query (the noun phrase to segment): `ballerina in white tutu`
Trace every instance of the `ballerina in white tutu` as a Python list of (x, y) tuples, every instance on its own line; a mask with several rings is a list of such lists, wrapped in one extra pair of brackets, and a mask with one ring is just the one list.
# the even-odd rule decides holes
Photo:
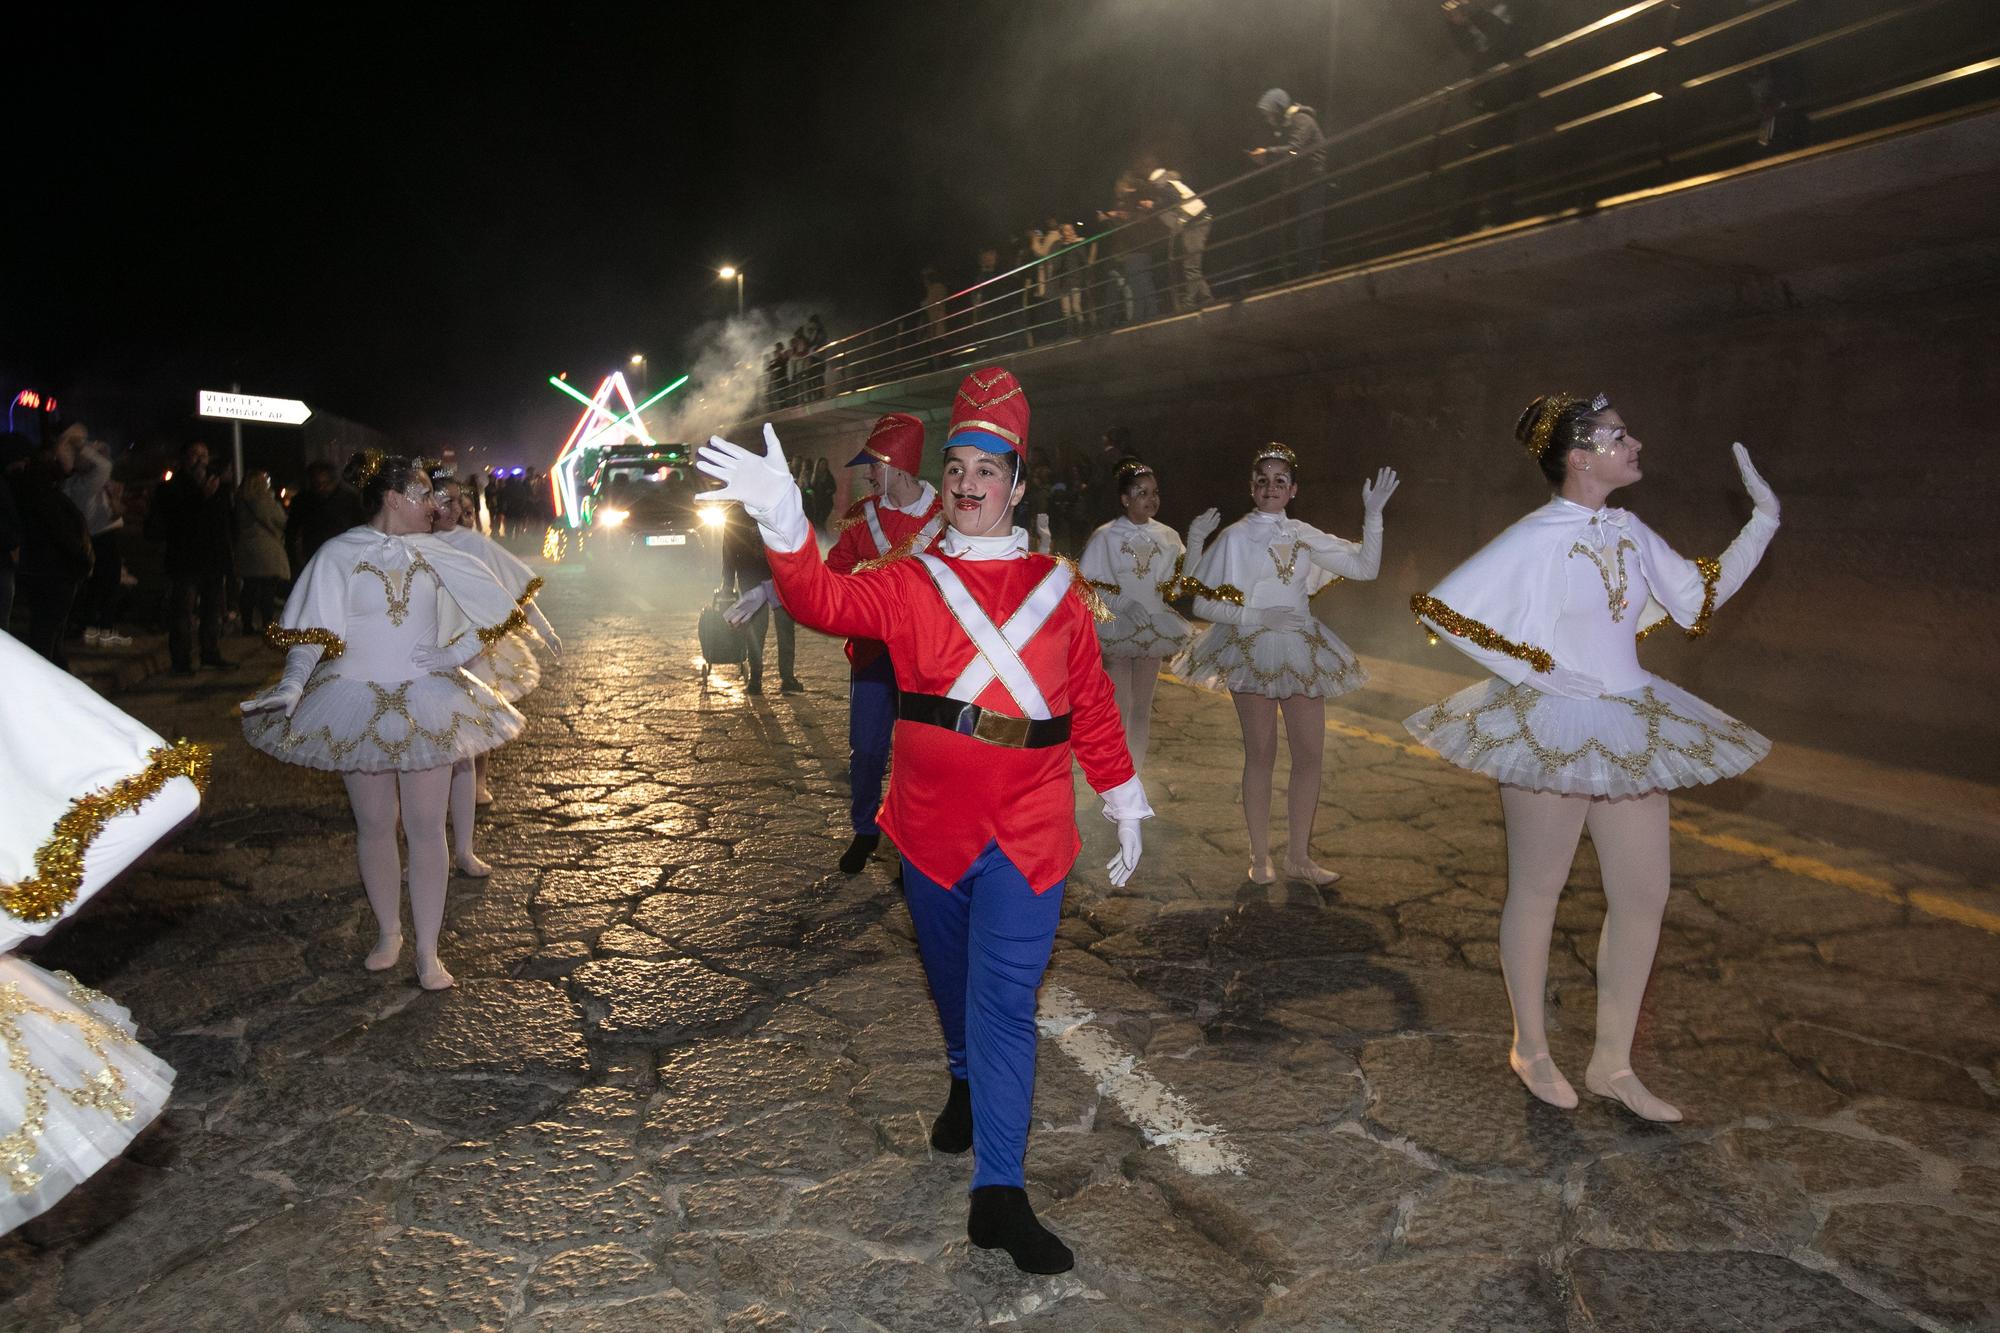
[(1561, 1108), (1575, 1107), (1578, 1096), (1550, 1057), (1543, 1013), (1548, 953), (1556, 910), (1583, 828), (1589, 829), (1602, 871), (1608, 910), (1598, 946), (1596, 1036), (1585, 1085), (1652, 1121), (1679, 1121), (1679, 1110), (1649, 1092), (1631, 1069), (1631, 1047), (1669, 889), (1668, 791), (1742, 773), (1770, 750), (1765, 737), (1640, 666), (1635, 642), (1670, 618), (1691, 638), (1705, 634), (1711, 614), (1746, 581), (1779, 526), (1779, 504), (1739, 443), (1734, 454), (1754, 507), (1748, 523), (1719, 559), (1685, 559), (1635, 516), (1605, 503), (1612, 491), (1640, 480), (1641, 445), (1606, 398), (1537, 398), (1521, 416), (1515, 432), (1558, 493), (1505, 531), (1411, 605), (1421, 622), (1494, 675), (1407, 720), (1410, 732), (1450, 762), (1498, 779), (1507, 837), (1509, 881), (1498, 941), (1516, 1031), (1508, 1062), (1534, 1095)]
[[(520, 559), (478, 530), (477, 507), (465, 485), (444, 471), (433, 474), (433, 489), (438, 501), (433, 530), (445, 542), (481, 561), (512, 596), (527, 621), (474, 657), (465, 669), (513, 705), (540, 685), (541, 668), (533, 648), (540, 645), (560, 658), (561, 640), (534, 600), (544, 582)], [(484, 878), (492, 868), (477, 856), (473, 846), (476, 806), (491, 803), (488, 750), (453, 764), (449, 804), (454, 866), (469, 877)]]
[(374, 971), (394, 967), (401, 952), (399, 817), (410, 853), (409, 882), (419, 984), (435, 991), (453, 983), (436, 955), (448, 877), (445, 818), (452, 766), (515, 738), (524, 723), (519, 712), (463, 668), (485, 649), (526, 623), (526, 615), (483, 563), (430, 534), (435, 499), (420, 460), (366, 452), (349, 463), (349, 478), (361, 493), (365, 523), (324, 543), (302, 572), (269, 641), (289, 650), (281, 681), (241, 706), (248, 743), (285, 762), (342, 773), (356, 815), (359, 870), (381, 933), (364, 966)]
[(0, 711), (0, 969), (0, 1235), (42, 1213), (116, 1156), (156, 1117), (170, 1096), (175, 1072), (135, 1040), (134, 1025), (125, 1008), (64, 972), (50, 972), (11, 955), (25, 939), (46, 934), (194, 812), (207, 781), (209, 757), (203, 746), (167, 742), (7, 635), (0, 632), (0, 678), (8, 681), (8, 706)]
[(1286, 516), (1286, 506), (1298, 495), (1296, 454), (1278, 443), (1257, 452), (1251, 476), (1253, 511), (1221, 532), (1183, 583), (1195, 593), (1195, 613), (1211, 623), (1174, 661), (1170, 670), (1194, 686), (1232, 693), (1246, 746), (1241, 796), (1252, 850), (1248, 878), (1265, 885), (1277, 878), (1270, 862), (1268, 827), (1278, 719), (1282, 710), (1292, 759), (1288, 799), (1287, 877), (1318, 886), (1332, 884), (1340, 875), (1311, 861), (1310, 844), (1319, 797), (1325, 725), (1325, 700), (1358, 689), (1367, 677), (1352, 651), (1309, 611), (1309, 598), (1338, 577), (1372, 581), (1379, 571), (1383, 532), (1382, 511), (1399, 482), (1393, 469), (1383, 468), (1363, 487), (1364, 517), (1362, 542), (1350, 543)]
[(1178, 595), (1186, 564), (1198, 563), (1205, 543), (1219, 524), (1219, 512), (1212, 508), (1193, 520), (1186, 548), (1174, 530), (1156, 519), (1160, 501), (1158, 478), (1151, 467), (1134, 459), (1119, 465), (1116, 478), (1124, 515), (1099, 527), (1087, 541), (1079, 563), (1083, 575), (1099, 592), (1114, 618), (1097, 626), (1106, 672), (1110, 676), (1135, 769), (1142, 769), (1150, 737), (1150, 715), (1161, 661), (1181, 651), (1192, 637), (1193, 627), (1166, 603)]

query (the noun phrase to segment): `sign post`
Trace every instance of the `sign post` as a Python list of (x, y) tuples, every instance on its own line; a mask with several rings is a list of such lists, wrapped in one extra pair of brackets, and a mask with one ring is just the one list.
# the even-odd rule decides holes
[(198, 412), (201, 417), (231, 420), (235, 476), (240, 486), (243, 475), (241, 422), (246, 420), (268, 424), (300, 426), (311, 416), (311, 409), (301, 400), (246, 395), (239, 392), (241, 385), (233, 385), (230, 392), (199, 390)]

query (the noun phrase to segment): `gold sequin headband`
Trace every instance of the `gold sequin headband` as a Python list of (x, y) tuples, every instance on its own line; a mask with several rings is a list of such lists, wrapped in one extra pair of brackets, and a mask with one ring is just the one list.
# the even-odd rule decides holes
[[(1546, 397), (1531, 430), (1527, 448), (1531, 456), (1538, 460), (1544, 457), (1551, 445), (1556, 424), (1564, 413), (1585, 401), (1567, 394), (1558, 393)], [(1610, 406), (1607, 394), (1599, 393), (1587, 402), (1587, 413), (1601, 412)]]
[(1139, 459), (1127, 459), (1120, 462), (1115, 469), (1116, 477), (1121, 483), (1133, 477), (1141, 475), (1156, 475), (1152, 467)]
[(1280, 443), (1272, 442), (1264, 447), (1253, 459), (1253, 469), (1262, 462), (1271, 459), (1281, 460), (1295, 470), (1297, 466), (1297, 457), (1294, 451)]
[(378, 472), (384, 457), (380, 450), (369, 448), (361, 452), (359, 465), (356, 472), (355, 483), (358, 488), (365, 488)]

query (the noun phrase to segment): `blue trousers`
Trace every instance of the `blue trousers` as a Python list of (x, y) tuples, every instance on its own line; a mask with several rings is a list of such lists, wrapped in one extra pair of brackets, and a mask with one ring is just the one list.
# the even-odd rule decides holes
[(1031, 1118), (1037, 1049), (1036, 1001), (1059, 921), (1063, 883), (1037, 895), (996, 844), (989, 844), (960, 880), (948, 888), (929, 879), (905, 859), (903, 890), (915, 926), (925, 975), (939, 1016), (951, 1075), (970, 1081), (973, 1108), (975, 1169), (971, 1188), (994, 1185), (1024, 1187), (1023, 1165)]
[(885, 654), (851, 676), (849, 733), (850, 753), (851, 821), (855, 834), (880, 835), (876, 817), (881, 804), (883, 779), (890, 759), (892, 733), (898, 706), (898, 691), (891, 661)]

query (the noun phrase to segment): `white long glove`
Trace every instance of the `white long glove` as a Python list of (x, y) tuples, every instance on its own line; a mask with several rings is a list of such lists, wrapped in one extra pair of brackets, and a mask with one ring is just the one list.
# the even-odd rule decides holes
[(465, 665), (481, 654), (487, 646), (476, 633), (469, 631), (449, 644), (422, 645), (412, 653), (412, 662), (418, 669), (427, 672), (451, 671)]
[(1250, 613), (1264, 629), (1292, 630), (1302, 633), (1307, 632), (1314, 623), (1313, 619), (1309, 614), (1291, 607), (1275, 606), (1255, 610)]
[(557, 659), (561, 658), (563, 649), (561, 641), (553, 627), (534, 602), (530, 600), (525, 609), (530, 624), (548, 647)]
[(1191, 522), (1188, 533), (1185, 563), (1190, 568), (1195, 564), (1206, 544), (1220, 525), (1221, 517), (1218, 509), (1212, 507), (1199, 515)]
[(742, 594), (736, 602), (724, 612), (724, 621), (733, 626), (740, 626), (748, 622), (770, 600), (772, 589), (771, 582), (767, 580), (754, 586)]
[(1052, 530), (1049, 515), (1045, 513), (1038, 513), (1034, 519), (1036, 539), (1036, 549), (1038, 553), (1046, 555), (1053, 553), (1053, 543)]
[(1775, 494), (1753, 465), (1746, 447), (1738, 441), (1732, 447), (1744, 485), (1752, 500), (1755, 512), (1775, 522), (1780, 518), (1780, 504)]
[(301, 698), (305, 684), (324, 651), (320, 645), (299, 645), (288, 649), (284, 671), (279, 681), (255, 697), (239, 704), (240, 711), (246, 716), (281, 711), (286, 718), (292, 716)]
[(710, 502), (737, 501), (758, 524), (769, 548), (785, 553), (799, 550), (812, 536), (805, 518), (799, 486), (790, 474), (776, 431), (768, 423), (762, 428), (767, 447), (761, 455), (716, 436), (698, 450), (697, 468), (725, 484), (719, 489), (705, 493), (700, 499)]
[(1578, 699), (1595, 699), (1606, 693), (1603, 682), (1594, 676), (1558, 665), (1547, 672), (1529, 672), (1523, 682), (1544, 693), (1560, 697)]
[(1389, 500), (1399, 485), (1398, 475), (1393, 468), (1385, 467), (1379, 469), (1372, 483), (1363, 483), (1364, 521), (1373, 520), (1378, 521)]

